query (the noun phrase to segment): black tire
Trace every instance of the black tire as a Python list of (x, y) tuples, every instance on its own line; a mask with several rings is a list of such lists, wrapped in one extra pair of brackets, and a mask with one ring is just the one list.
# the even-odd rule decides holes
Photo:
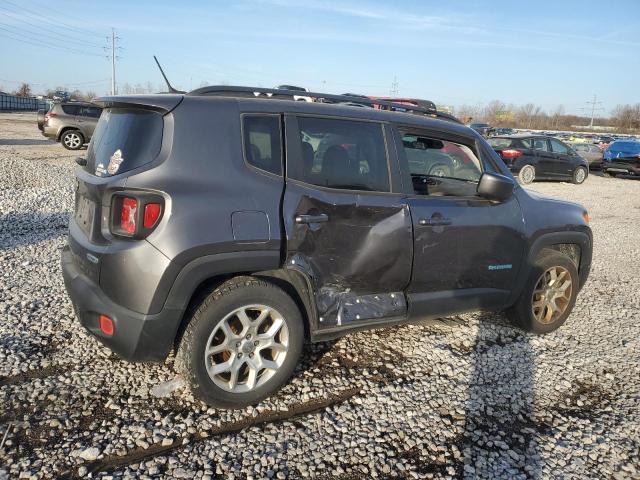
[(65, 148), (69, 150), (78, 150), (82, 148), (85, 142), (83, 134), (78, 130), (73, 129), (69, 129), (64, 132), (60, 137), (60, 142), (63, 146)]
[(586, 179), (588, 175), (588, 170), (584, 167), (580, 166), (575, 169), (572, 175), (572, 183), (577, 184), (583, 184)]
[(608, 170), (603, 170), (603, 175), (606, 177), (615, 178), (617, 174), (617, 172), (612, 172)]
[[(254, 277), (243, 276), (232, 279), (219, 286), (203, 300), (192, 315), (180, 341), (176, 357), (176, 368), (189, 385), (194, 395), (208, 405), (224, 408), (238, 408), (254, 404), (276, 392), (291, 376), (300, 358), (304, 340), (304, 326), (301, 314), (294, 300), (276, 285)], [(233, 392), (220, 387), (208, 373), (206, 365), (205, 350), (210, 343), (211, 337), (218, 330), (221, 323), (233, 312), (250, 305), (263, 305), (278, 312), (286, 325), (288, 334), (288, 349), (281, 364), (263, 384), (245, 392)], [(240, 368), (248, 368), (248, 355), (254, 355), (243, 350), (244, 344), (253, 342), (243, 340), (240, 348), (240, 337), (233, 337), (238, 339), (238, 349), (234, 352), (228, 351), (211, 356), (224, 355), (222, 363), (237, 362), (246, 366)], [(256, 349), (256, 358), (262, 355), (262, 350)], [(262, 375), (258, 374), (258, 380), (266, 373), (262, 370)], [(220, 376), (214, 375), (219, 383)], [(239, 359), (244, 353), (244, 360)]]
[(39, 130), (44, 131), (44, 118), (46, 113), (44, 109), (39, 109), (37, 112), (37, 123)]
[[(512, 307), (507, 310), (507, 316), (514, 325), (522, 329), (533, 333), (542, 334), (556, 330), (564, 323), (574, 307), (579, 287), (579, 279), (576, 265), (569, 257), (557, 251), (546, 249), (541, 251), (536, 261), (532, 267), (526, 283), (520, 297)], [(564, 309), (560, 315), (547, 321), (541, 321), (534, 313), (534, 291), (548, 270), (557, 267), (565, 270), (571, 278), (571, 291), (569, 297), (564, 304)], [(542, 316), (547, 312), (543, 306)], [(540, 302), (539, 293), (537, 298)]]
[(536, 176), (535, 167), (531, 165), (524, 165), (519, 172), (518, 177), (522, 184), (530, 184), (534, 181)]

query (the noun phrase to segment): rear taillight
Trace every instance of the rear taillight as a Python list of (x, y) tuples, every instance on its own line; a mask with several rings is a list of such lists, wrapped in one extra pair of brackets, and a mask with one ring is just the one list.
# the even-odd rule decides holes
[(515, 149), (508, 149), (502, 151), (502, 157), (505, 158), (516, 158), (521, 156), (524, 154), (520, 151)]
[(149, 235), (158, 224), (162, 215), (164, 202), (162, 198), (155, 194), (144, 192), (133, 192), (125, 194), (118, 194), (114, 195), (112, 203), (111, 220), (111, 232), (115, 235), (138, 239), (142, 239)]
[(138, 208), (138, 203), (136, 199), (127, 197), (124, 197), (122, 201), (120, 213), (120, 224), (119, 226), (122, 232), (128, 235), (134, 235), (136, 231), (136, 219)]
[(57, 114), (52, 112), (47, 112), (49, 113), (46, 113), (44, 118), (45, 122), (47, 122), (52, 118), (57, 117)]
[(154, 227), (156, 223), (160, 216), (161, 210), (161, 205), (158, 203), (147, 203), (144, 208), (144, 218), (143, 225), (146, 229)]

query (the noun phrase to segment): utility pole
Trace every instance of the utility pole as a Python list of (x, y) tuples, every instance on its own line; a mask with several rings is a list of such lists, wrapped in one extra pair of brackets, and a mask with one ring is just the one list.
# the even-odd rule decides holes
[(591, 101), (586, 102), (586, 104), (591, 105), (591, 117), (590, 121), (589, 128), (593, 128), (595, 113), (596, 110), (603, 110), (603, 108), (601, 107), (595, 107), (600, 104), (601, 106), (602, 102), (597, 101), (597, 97), (594, 93), (593, 100)]
[(390, 92), (390, 96), (394, 97), (398, 96), (398, 90), (399, 92), (398, 85), (397, 77), (395, 75), (391, 87)]
[(112, 81), (111, 94), (114, 95), (116, 94), (116, 88), (115, 65), (115, 33), (114, 28), (112, 28), (111, 45), (111, 49), (112, 71)]
[(112, 68), (111, 83), (111, 95), (116, 95), (117, 91), (116, 84), (116, 60), (120, 58), (116, 54), (116, 50), (121, 50), (121, 47), (116, 47), (116, 41), (120, 40), (120, 37), (116, 36), (114, 28), (112, 28), (112, 34), (110, 38), (108, 37), (110, 52), (111, 64)]

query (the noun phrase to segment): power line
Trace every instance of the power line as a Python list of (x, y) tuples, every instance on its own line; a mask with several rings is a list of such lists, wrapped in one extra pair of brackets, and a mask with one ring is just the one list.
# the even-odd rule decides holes
[(64, 26), (70, 29), (75, 30), (83, 35), (90, 35), (102, 38), (104, 38), (103, 35), (97, 34), (96, 33), (86, 29), (82, 29), (57, 20), (52, 20), (40, 14), (29, 9), (25, 8), (21, 5), (18, 5), (9, 0), (5, 0), (5, 2), (21, 10), (21, 13), (26, 14), (39, 20), (56, 26), (57, 27)]
[[(38, 29), (37, 34), (40, 35), (46, 35), (51, 36), (51, 34), (60, 37), (65, 41), (79, 44), (83, 46), (103, 49), (104, 47), (77, 37), (71, 36), (67, 33), (63, 34), (51, 28), (36, 24), (22, 18), (20, 18), (18, 13), (6, 9), (6, 7), (0, 6), (0, 8), (9, 14), (15, 21), (23, 23), (35, 28)], [(48, 34), (42, 33), (43, 31), (51, 33)], [(59, 41), (61, 39), (55, 39)]]
[[(14, 34), (21, 35), (26, 35), (35, 36), (37, 40), (43, 41), (45, 40), (50, 43), (53, 42), (57, 42), (56, 45), (60, 46), (67, 47), (69, 43), (85, 46), (83, 42), (66, 39), (57, 38), (48, 33), (42, 32), (34, 32), (25, 28), (21, 26), (15, 26), (4, 23), (0, 23), (3, 27), (15, 30)], [(72, 47), (78, 49), (74, 44)], [(96, 55), (98, 54), (95, 52), (90, 52)], [(87, 45), (87, 47), (91, 48), (91, 45)], [(104, 49), (104, 47), (97, 47), (101, 49)]]
[(9, 33), (0, 33), (3, 36), (12, 39), (16, 41), (25, 43), (33, 45), (38, 47), (42, 47), (58, 51), (62, 51), (68, 53), (73, 53), (81, 55), (94, 56), (101, 57), (101, 55), (96, 54), (82, 51), (67, 47), (63, 47), (55, 45), (50, 45), (41, 41), (28, 37), (28, 39), (17, 37), (15, 32), (6, 29), (0, 26), (0, 29)]

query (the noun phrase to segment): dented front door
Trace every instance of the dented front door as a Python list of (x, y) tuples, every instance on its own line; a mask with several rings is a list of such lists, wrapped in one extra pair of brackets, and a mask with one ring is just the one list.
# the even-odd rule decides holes
[(287, 236), (287, 266), (306, 274), (311, 283), (321, 329), (351, 325), (381, 318), (402, 316), (406, 315), (406, 303), (403, 292), (410, 280), (413, 252), (412, 226), (408, 206), (400, 195), (348, 191), (324, 188), (290, 180), (287, 184), (283, 207), (284, 223)]

